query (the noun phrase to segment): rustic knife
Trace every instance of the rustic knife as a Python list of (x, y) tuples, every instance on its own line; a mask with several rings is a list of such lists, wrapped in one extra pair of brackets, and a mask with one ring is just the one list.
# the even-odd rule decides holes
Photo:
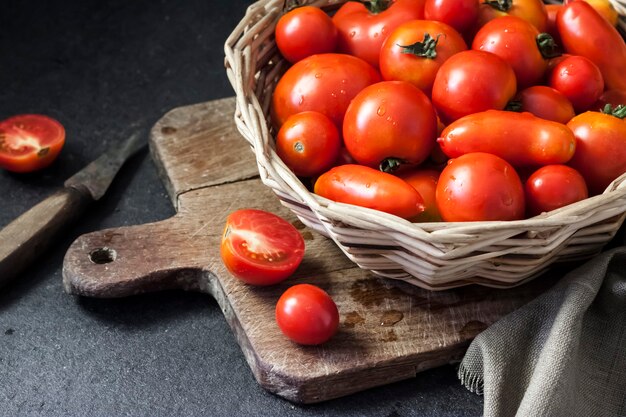
[(141, 135), (135, 132), (124, 142), (119, 146), (110, 149), (77, 173), (64, 182), (64, 188), (52, 195), (23, 214), (0, 231), (0, 287), (4, 286), (13, 279), (40, 254), (49, 246), (56, 234), (80, 215), (89, 203), (100, 199), (105, 193), (120, 168), (128, 158), (141, 149), (146, 143)]

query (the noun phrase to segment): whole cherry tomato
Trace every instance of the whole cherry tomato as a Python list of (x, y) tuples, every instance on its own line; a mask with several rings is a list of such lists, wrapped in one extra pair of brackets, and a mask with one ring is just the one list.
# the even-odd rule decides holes
[(291, 287), (282, 294), (277, 303), (275, 313), (277, 323), (283, 334), (296, 343), (304, 345), (319, 345), (329, 340), (337, 332), (339, 323), (339, 314), (336, 304), (328, 294), (319, 287), (308, 284), (299, 284)]
[(65, 142), (65, 129), (59, 122), (47, 116), (31, 114), (12, 116), (0, 122), (0, 168), (19, 173), (32, 172), (49, 166), (58, 156)]
[(548, 165), (537, 169), (528, 179), (525, 184), (525, 194), (528, 216), (535, 216), (544, 212), (548, 212), (587, 198), (588, 192), (584, 179), (575, 169), (565, 165)]
[(399, 177), (415, 188), (423, 198), (425, 208), (423, 212), (411, 220), (413, 222), (438, 222), (442, 220), (437, 207), (436, 198), (436, 190), (440, 172), (432, 169), (419, 169), (400, 174)]
[(394, 30), (383, 44), (380, 53), (380, 69), (383, 79), (407, 81), (419, 88), (428, 95), (430, 95), (436, 74), (441, 64), (454, 54), (467, 49), (465, 42), (461, 36), (451, 27), (441, 22), (422, 20), (414, 20), (402, 24)]
[(442, 22), (452, 27), (458, 32), (463, 34), (472, 28), (477, 18), (478, 14), (479, 3), (475, 0), (426, 0), (424, 8), (424, 16), (426, 20), (430, 20)]
[(529, 112), (540, 118), (553, 121), (564, 124), (575, 116), (575, 111), (570, 101), (560, 92), (550, 87), (538, 85), (526, 88), (519, 93), (516, 100), (519, 102), (520, 110), (524, 112)]
[(570, 130), (563, 124), (539, 118), (529, 113), (517, 113), (505, 111), (491, 110), (477, 113), (466, 116), (454, 122), (446, 127), (438, 141), (445, 154), (452, 158), (472, 152), (487, 152), (497, 155), (516, 167), (555, 164), (561, 164), (570, 160), (574, 154), (576, 146), (576, 140)]
[(385, 81), (367, 86), (355, 97), (346, 111), (343, 127), (343, 135), (345, 146), (355, 160), (362, 165), (377, 167), (386, 172), (393, 171), (403, 164), (416, 165), (422, 162), (427, 158), (435, 144), (437, 123), (435, 112), (429, 99), (422, 91), (410, 83), (402, 81)]
[(540, 0), (488, 0), (480, 2), (476, 28), (478, 30), (488, 22), (497, 18), (508, 15), (519, 17), (529, 22), (540, 32), (546, 32), (547, 28), (547, 12), (544, 3)]
[(601, 95), (604, 90), (604, 83), (602, 75), (597, 66), (590, 60), (581, 56), (570, 56), (560, 61), (549, 74), (549, 85), (563, 94), (572, 104), (576, 112), (581, 112), (590, 108)]
[(298, 62), (286, 71), (277, 84), (272, 99), (272, 115), (275, 126), (279, 128), (291, 115), (305, 111), (316, 111), (322, 113), (331, 119), (340, 130), (345, 112), (350, 102), (358, 92), (368, 85), (380, 81), (380, 76), (374, 68), (361, 59), (352, 56), (341, 54), (318, 54), (306, 58)]
[(490, 109), (504, 109), (507, 104), (513, 97), (516, 91), (516, 80), (514, 72), (509, 64), (494, 54), (481, 51), (470, 50), (459, 52), (443, 63), (436, 75), (432, 92), (432, 101), (440, 118), (446, 124), (464, 116)]
[(271, 285), (279, 282), (291, 276), (303, 260), (304, 252), (304, 240), (295, 227), (285, 220), (274, 214), (260, 210), (248, 209), (234, 211), (228, 216), (221, 243), (220, 252), (225, 266), (234, 276), (249, 284), (258, 285)]
[(580, 172), (587, 184), (589, 191), (592, 195), (602, 193), (613, 180), (626, 172), (626, 123), (623, 119), (626, 115), (626, 107), (621, 107), (615, 113), (618, 117), (608, 114), (589, 111), (574, 117), (567, 125), (573, 132), (577, 141), (576, 153), (568, 164)]
[(338, 51), (362, 58), (373, 66), (378, 68), (379, 62), (379, 52), (384, 41), (395, 28), (406, 21), (423, 18), (425, 0), (375, 0), (362, 2), (348, 1), (339, 9), (333, 17), (333, 21), (339, 30)]
[(623, 73), (626, 66), (626, 43), (617, 30), (591, 6), (584, 1), (574, 1), (564, 6), (557, 16), (557, 26), (565, 49), (569, 54), (584, 56), (596, 64), (602, 74), (606, 89), (626, 90), (626, 78)]
[(337, 128), (329, 118), (321, 113), (311, 111), (307, 111), (290, 116), (280, 129), (276, 139), (276, 152), (286, 165), (297, 175), (306, 177), (320, 174), (330, 168), (338, 157), (341, 146), (341, 140)]
[(414, 188), (403, 180), (395, 176), (375, 169), (360, 165), (344, 165), (333, 168), (319, 177), (314, 186), (314, 192), (321, 196), (337, 202), (355, 205), (381, 211), (407, 219), (415, 217), (424, 210), (423, 198)]
[(437, 185), (436, 194), (437, 205), (443, 220), (452, 222), (471, 221), (517, 220), (523, 218), (525, 207), (523, 186), (514, 168), (504, 160), (492, 154), (479, 152), (467, 154), (451, 160), (442, 172)]
[(308, 56), (316, 54), (334, 52), (336, 47), (338, 34), (337, 29), (328, 15), (318, 7), (308, 6), (304, 6), (293, 9), (282, 16), (277, 23), (275, 31), (275, 36), (277, 47), (285, 59), (290, 62), (294, 63)]
[(600, 111), (604, 109), (607, 104), (610, 104), (613, 108), (619, 106), (619, 105), (626, 106), (626, 90), (606, 90), (600, 97), (596, 103), (592, 106), (590, 110), (596, 111)]
[(539, 31), (530, 23), (523, 19), (513, 16), (505, 16), (489, 21), (480, 29), (473, 40), (472, 49), (493, 53), (509, 63), (515, 73), (518, 88), (524, 88), (536, 84), (542, 79), (547, 68), (546, 58), (552, 57), (555, 52), (556, 45), (551, 37), (545, 33), (540, 35)]

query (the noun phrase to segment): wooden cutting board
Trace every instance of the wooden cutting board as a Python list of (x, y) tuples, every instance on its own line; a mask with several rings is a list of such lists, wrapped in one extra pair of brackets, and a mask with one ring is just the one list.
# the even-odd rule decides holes
[[(65, 289), (72, 294), (94, 297), (123, 297), (145, 292), (177, 288), (211, 294), (217, 300), (238, 341), (256, 379), (266, 389), (292, 401), (310, 403), (331, 399), (376, 386), (414, 377), (417, 372), (459, 360), (471, 340), (491, 323), (525, 303), (555, 281), (544, 276), (520, 287), (504, 290), (475, 286), (439, 292), (423, 290), (401, 282), (380, 279), (352, 264), (330, 240), (308, 229), (279, 203), (278, 198), (259, 181), (254, 155), (236, 130), (233, 120), (235, 98), (228, 98), (171, 110), (153, 127), (150, 138), (151, 152), (177, 213), (173, 218), (156, 223), (105, 230), (85, 235), (76, 240), (66, 254), (63, 271)], [(247, 286), (229, 275), (219, 258), (219, 244), (226, 216), (238, 208), (258, 208), (274, 212), (293, 222), (307, 242), (304, 261), (293, 277), (276, 286), (264, 288)], [(274, 320), (275, 303), (284, 290), (297, 283), (312, 283), (326, 290), (336, 300), (340, 313), (340, 331), (330, 342), (318, 347), (301, 347), (283, 337)]]

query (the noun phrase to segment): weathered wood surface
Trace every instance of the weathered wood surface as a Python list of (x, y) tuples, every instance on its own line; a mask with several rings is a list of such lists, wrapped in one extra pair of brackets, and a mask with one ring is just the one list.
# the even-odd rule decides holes
[[(426, 291), (404, 283), (381, 279), (355, 267), (330, 240), (304, 227), (255, 176), (256, 164), (246, 142), (237, 133), (231, 116), (234, 109), (234, 98), (175, 109), (156, 124), (152, 132), (151, 150), (178, 212), (175, 217), (158, 223), (100, 231), (80, 237), (68, 251), (64, 265), (64, 282), (68, 292), (91, 297), (120, 297), (150, 291), (173, 288), (205, 292), (216, 298), (233, 330), (256, 379), (265, 388), (292, 401), (311, 403), (338, 397), (375, 386), (413, 377), (417, 372), (458, 360), (473, 337), (500, 317), (523, 304), (550, 285), (550, 280), (541, 278), (518, 288), (503, 290), (480, 287), (469, 287), (439, 292)], [(229, 275), (219, 259), (219, 243), (226, 216), (233, 210), (247, 207), (273, 211), (288, 219), (299, 228), (306, 242), (306, 253), (303, 263), (294, 276), (278, 286), (263, 288), (247, 286)], [(281, 293), (291, 285), (304, 282), (315, 284), (327, 290), (340, 309), (340, 331), (331, 341), (321, 347), (300, 347), (282, 336), (274, 320), (274, 306)]]

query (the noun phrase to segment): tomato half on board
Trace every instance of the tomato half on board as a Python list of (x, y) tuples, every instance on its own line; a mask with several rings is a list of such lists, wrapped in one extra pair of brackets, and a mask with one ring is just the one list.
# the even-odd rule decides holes
[(65, 142), (65, 129), (59, 122), (47, 116), (32, 114), (24, 114), (11, 117), (0, 122), (0, 167), (13, 172), (22, 173), (35, 171), (49, 166), (56, 158), (60, 152)]
[(220, 249), (222, 260), (229, 271), (236, 277), (249, 284), (258, 285), (271, 285), (279, 282), (289, 277), (297, 268), (303, 259), (305, 246), (303, 238), (294, 226), (282, 218), (274, 214), (260, 210), (252, 209), (241, 209), (230, 214), (227, 219)]

